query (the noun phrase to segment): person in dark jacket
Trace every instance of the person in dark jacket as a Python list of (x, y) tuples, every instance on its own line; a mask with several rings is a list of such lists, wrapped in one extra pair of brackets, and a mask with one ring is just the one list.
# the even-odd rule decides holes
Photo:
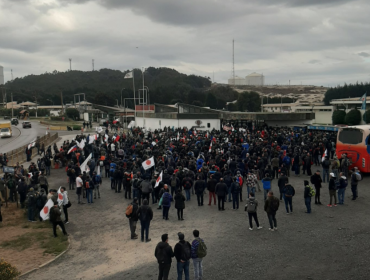
[(265, 201), (264, 209), (267, 214), (269, 221), (270, 226), (269, 230), (272, 231), (277, 230), (276, 209), (273, 209), (272, 205), (275, 204), (279, 207), (279, 199), (275, 197), (274, 196), (272, 191), (270, 191), (269, 190), (267, 199)]
[(320, 197), (320, 190), (322, 186), (321, 187), (322, 178), (321, 180), (320, 170), (317, 170), (315, 174), (311, 176), (311, 183), (314, 184), (315, 190), (315, 204), (320, 204), (321, 206)]
[(176, 194), (174, 198), (175, 202), (175, 207), (177, 210), (178, 220), (184, 220), (183, 217), (183, 209), (185, 209), (185, 200), (186, 200), (184, 195), (183, 195), (181, 190), (179, 189)]
[(331, 207), (332, 207), (332, 200), (334, 196), (334, 206), (337, 206), (336, 187), (336, 180), (335, 175), (334, 173), (330, 173), (329, 186), (330, 203), (326, 206)]
[[(287, 214), (293, 213), (292, 201), (294, 194), (295, 196), (295, 191), (292, 185), (287, 182), (286, 181), (285, 186), (282, 191), (285, 204)], [(290, 207), (290, 211), (289, 213), (289, 209)]]
[(17, 190), (20, 196), (20, 200), (21, 208), (25, 208), (25, 202), (27, 194), (27, 184), (25, 183), (25, 179), (26, 178), (22, 177), (20, 182), (18, 184)]
[(174, 258), (174, 253), (171, 246), (168, 243), (168, 234), (163, 234), (161, 238), (162, 241), (157, 244), (155, 251), (155, 256), (157, 259), (159, 266), (159, 271), (158, 280), (168, 280), (169, 273), (171, 266), (173, 256)]
[(189, 267), (191, 255), (191, 246), (189, 242), (184, 240), (185, 237), (183, 233), (179, 232), (178, 234), (179, 238), (179, 242), (175, 245), (174, 251), (174, 255), (177, 261), (177, 268), (178, 278), (176, 279), (182, 279), (182, 273), (184, 272), (185, 276), (185, 280), (189, 280)]
[(220, 182), (216, 185), (215, 190), (216, 193), (218, 198), (218, 207), (219, 211), (224, 211), (224, 200), (227, 193), (227, 185), (223, 182), (223, 178), (220, 178)]
[(63, 234), (68, 236), (67, 232), (66, 232), (64, 224), (61, 219), (61, 212), (58, 206), (58, 202), (54, 202), (54, 207), (49, 211), (53, 213), (50, 213), (50, 221), (51, 221), (53, 225), (53, 229), (54, 237), (57, 237), (56, 228), (58, 224), (62, 230)]
[(285, 186), (285, 184), (289, 182), (289, 181), (288, 177), (283, 174), (285, 173), (281, 173), (281, 175), (279, 179), (278, 180), (278, 184), (280, 195), (280, 201), (282, 201), (283, 194), (283, 190)]
[(145, 232), (145, 240), (146, 242), (150, 242), (151, 240), (149, 237), (148, 239), (149, 233), (150, 222), (153, 218), (153, 212), (149, 204), (147, 199), (144, 199), (143, 201), (143, 205), (139, 207), (137, 214), (138, 214), (138, 219), (140, 220), (141, 226), (141, 241), (144, 242), (144, 230)]
[(136, 198), (135, 197), (132, 203), (131, 203), (133, 207), (132, 213), (130, 217), (129, 218), (129, 223), (131, 234), (131, 239), (137, 239), (138, 237), (138, 235), (134, 232), (136, 231), (136, 227), (138, 219), (138, 210), (139, 206), (138, 205), (138, 199)]
[(171, 194), (170, 196), (169, 190), (167, 185), (164, 185), (162, 197), (163, 215), (163, 219), (168, 220), (169, 220), (168, 217), (169, 210), (171, 206), (171, 201), (173, 200)]
[(239, 209), (239, 195), (241, 191), (240, 185), (238, 181), (237, 182), (237, 178), (233, 177), (232, 180), (231, 188), (231, 192), (233, 199), (232, 198), (233, 204), (233, 210)]
[(212, 175), (211, 174), (210, 178), (207, 183), (207, 189), (209, 192), (209, 204), (207, 205), (211, 205), (212, 200), (212, 196), (214, 200), (214, 205), (216, 205), (216, 197), (215, 192), (217, 181), (214, 179)]
[(310, 193), (310, 189), (309, 182), (306, 180), (304, 180), (304, 196), (305, 204), (307, 209), (305, 213), (311, 213), (311, 196), (309, 195)]
[(200, 176), (198, 176), (196, 181), (195, 182), (194, 186), (194, 190), (197, 196), (198, 206), (203, 206), (204, 193), (205, 187), (206, 189), (206, 184), (204, 180), (201, 180)]

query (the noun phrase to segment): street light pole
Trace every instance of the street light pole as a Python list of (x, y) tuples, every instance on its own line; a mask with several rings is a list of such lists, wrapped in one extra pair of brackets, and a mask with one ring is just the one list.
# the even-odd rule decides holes
[(13, 95), (11, 92), (11, 96), (12, 110), (12, 119), (13, 117)]
[(125, 88), (122, 88), (121, 93), (121, 108), (122, 106), (122, 93), (124, 89), (125, 91)]
[(36, 96), (32, 96), (35, 98), (36, 106), (36, 119), (37, 117), (37, 97)]

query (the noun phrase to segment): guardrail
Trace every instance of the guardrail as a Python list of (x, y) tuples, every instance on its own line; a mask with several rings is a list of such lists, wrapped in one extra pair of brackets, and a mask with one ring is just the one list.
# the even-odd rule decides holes
[[(28, 144), (13, 150), (7, 153), (8, 161), (8, 166), (15, 166), (17, 162), (21, 163), (26, 161), (27, 157), (25, 152), (27, 147), (30, 144)], [(40, 148), (44, 143), (45, 151), (49, 145), (55, 141), (58, 137), (58, 133), (52, 134), (51, 136), (49, 132), (48, 134), (41, 137), (37, 138), (37, 142), (38, 140), (40, 144)], [(37, 156), (37, 152), (33, 152), (32, 157)], [(36, 148), (33, 149), (37, 150)]]

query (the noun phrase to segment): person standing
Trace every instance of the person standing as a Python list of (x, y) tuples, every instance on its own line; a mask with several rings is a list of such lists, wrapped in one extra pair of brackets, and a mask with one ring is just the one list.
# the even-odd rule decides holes
[(86, 181), (85, 185), (86, 191), (87, 203), (89, 204), (93, 203), (93, 196), (94, 184), (92, 180), (89, 176), (86, 177)]
[(149, 231), (150, 223), (153, 218), (153, 212), (151, 208), (147, 199), (144, 199), (143, 201), (143, 205), (139, 207), (137, 214), (138, 214), (138, 219), (140, 220), (141, 226), (141, 242), (144, 242), (144, 231), (145, 233), (145, 242), (150, 242), (151, 240), (149, 237)]
[[(171, 246), (168, 243), (168, 234), (164, 234), (160, 237), (162, 241), (157, 244), (155, 251), (155, 256), (157, 259), (159, 266), (159, 271), (158, 280), (168, 280), (168, 278), (171, 266), (172, 261), (172, 257), (174, 257), (174, 253)], [(142, 203), (144, 204), (145, 199)]]
[(163, 219), (168, 220), (168, 216), (169, 210), (171, 206), (172, 196), (170, 195), (168, 187), (165, 187), (168, 185), (165, 185), (164, 192), (161, 199), (162, 199), (163, 213)]
[(331, 165), (331, 163), (328, 156), (325, 156), (325, 158), (323, 162), (322, 161), (323, 173), (323, 181), (325, 184), (325, 178), (327, 178), (327, 182), (329, 182), (329, 169)]
[[(293, 213), (292, 200), (292, 199), (295, 194), (295, 189), (287, 182), (286, 182), (282, 192), (283, 192), (283, 196), (285, 204), (285, 206), (287, 214), (292, 213)], [(290, 207), (290, 211), (289, 213), (289, 209)]]
[(277, 226), (276, 213), (278, 211), (279, 205), (279, 199), (275, 197), (274, 196), (272, 191), (269, 191), (268, 193), (268, 197), (265, 202), (264, 209), (267, 214), (269, 221), (270, 226), (269, 230), (272, 231), (277, 230)]
[(232, 178), (231, 191), (233, 199), (232, 201), (233, 203), (233, 210), (239, 209), (239, 195), (241, 192), (241, 190), (239, 182), (238, 183), (237, 178), (233, 177), (235, 178)]
[(250, 193), (248, 198), (247, 203), (245, 206), (245, 211), (247, 211), (248, 212), (249, 224), (250, 225), (249, 230), (253, 230), (252, 217), (256, 223), (257, 229), (262, 229), (262, 227), (260, 227), (258, 219), (257, 214), (258, 201), (255, 199), (255, 195), (254, 193)]
[(94, 170), (92, 180), (94, 184), (94, 189), (93, 191), (94, 195), (94, 199), (100, 198), (100, 187), (102, 183), (102, 180), (100, 175), (96, 174), (96, 173)]
[(63, 211), (65, 218), (64, 224), (68, 224), (69, 223), (68, 218), (68, 209), (71, 205), (70, 200), (69, 202), (68, 194), (65, 187), (61, 187), (60, 190), (63, 196), (63, 204), (62, 202), (63, 207)]
[(311, 213), (311, 198), (310, 194), (311, 188), (309, 185), (309, 182), (306, 180), (304, 180), (304, 197), (306, 209), (307, 209), (305, 213)]
[(338, 193), (338, 197), (339, 203), (337, 204), (343, 205), (344, 203), (344, 201), (345, 191), (348, 184), (347, 178), (345, 177), (343, 172), (341, 172), (340, 175)]
[(218, 197), (218, 210), (220, 211), (224, 211), (224, 200), (227, 193), (227, 185), (223, 182), (223, 178), (220, 178), (220, 182), (216, 185), (215, 190), (216, 193)]
[(330, 201), (328, 205), (326, 206), (331, 207), (332, 207), (332, 202), (334, 197), (334, 206), (337, 206), (336, 190), (337, 190), (335, 174), (334, 173), (330, 173), (329, 185), (329, 189)]
[(207, 183), (207, 189), (209, 192), (209, 204), (207, 205), (211, 205), (212, 199), (213, 197), (214, 201), (214, 205), (216, 205), (216, 198), (215, 191), (217, 182), (213, 177), (211, 174), (210, 178)]
[(50, 210), (50, 221), (51, 221), (53, 225), (53, 229), (54, 237), (58, 237), (57, 236), (56, 230), (58, 224), (62, 230), (63, 234), (68, 236), (67, 231), (66, 233), (65, 227), (61, 219), (61, 212), (58, 206), (58, 202), (54, 202), (54, 208), (53, 206)]
[(194, 190), (197, 196), (198, 206), (203, 206), (204, 193), (205, 187), (206, 189), (206, 184), (204, 180), (202, 180), (198, 175), (197, 179), (194, 184)]
[(182, 275), (184, 271), (185, 279), (185, 280), (189, 280), (189, 267), (191, 255), (191, 246), (189, 242), (184, 240), (185, 237), (183, 233), (179, 232), (178, 234), (179, 240), (179, 242), (175, 245), (174, 252), (175, 257), (177, 261), (177, 272), (178, 276), (177, 280), (182, 280)]
[(278, 179), (278, 173), (279, 175), (278, 169), (279, 171), (279, 161), (278, 154), (275, 154), (274, 158), (271, 160), (271, 164), (273, 169), (273, 180), (276, 176), (276, 179)]
[(203, 276), (203, 269), (202, 262), (203, 258), (207, 255), (207, 248), (204, 242), (204, 240), (199, 237), (199, 231), (195, 229), (193, 232), (194, 239), (191, 245), (191, 258), (193, 259), (194, 275), (194, 280), (201, 280)]
[(351, 188), (353, 196), (352, 200), (356, 200), (358, 196), (358, 182), (362, 180), (362, 176), (359, 171), (357, 167), (355, 167), (352, 169), (351, 180)]
[(281, 173), (281, 174), (278, 180), (278, 184), (280, 196), (280, 201), (282, 201), (283, 195), (283, 190), (285, 186), (289, 181), (288, 177), (283, 174), (285, 173)]
[(321, 180), (320, 170), (317, 170), (314, 175), (311, 176), (311, 183), (314, 184), (315, 190), (315, 204), (317, 204), (321, 205), (320, 198), (320, 190), (322, 186), (321, 187), (322, 178)]
[(181, 190), (179, 189), (176, 194), (174, 198), (175, 202), (175, 207), (177, 210), (178, 220), (184, 220), (183, 217), (183, 211), (185, 208), (185, 200), (186, 200), (184, 195), (183, 195)]
[(76, 193), (78, 197), (78, 204), (85, 204), (85, 203), (81, 201), (81, 197), (83, 185), (82, 174), (78, 174), (80, 175), (76, 178)]
[(132, 206), (132, 210), (131, 214), (127, 215), (126, 215), (129, 219), (129, 223), (131, 235), (131, 239), (137, 239), (138, 237), (138, 236), (135, 232), (138, 219), (138, 207), (139, 209), (138, 202), (138, 198), (137, 200), (136, 196), (131, 204)]
[(268, 173), (266, 173), (264, 178), (262, 180), (264, 192), (264, 197), (265, 201), (267, 199), (267, 195), (270, 190), (271, 192), (271, 180)]

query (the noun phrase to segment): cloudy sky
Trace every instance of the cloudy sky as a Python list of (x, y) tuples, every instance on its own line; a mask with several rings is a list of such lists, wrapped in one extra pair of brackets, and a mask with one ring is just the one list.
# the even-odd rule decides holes
[(0, 65), (4, 66), (5, 81), (11, 79), (10, 68), (16, 77), (54, 71), (65, 71), (70, 67), (68, 58), (72, 58), (72, 68), (85, 71), (92, 70), (92, 59), (95, 59), (95, 69), (108, 68), (123, 70), (148, 66), (173, 68), (184, 73), (212, 77), (217, 82), (225, 83), (232, 73), (232, 40), (235, 39), (235, 70), (237, 76), (244, 76), (252, 72), (264, 73), (267, 84), (287, 84), (290, 79), (292, 84), (311, 84), (328, 86), (359, 81), (370, 81), (370, 22), (369, 18), (370, 0), (261, 0), (257, 1), (235, 0), (0, 0)]

